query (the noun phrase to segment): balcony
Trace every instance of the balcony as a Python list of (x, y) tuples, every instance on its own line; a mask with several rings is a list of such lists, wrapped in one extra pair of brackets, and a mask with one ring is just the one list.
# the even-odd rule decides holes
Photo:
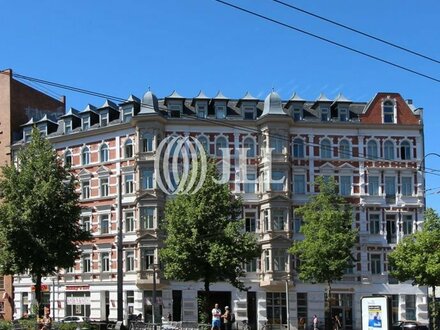
[(168, 281), (163, 278), (162, 278), (160, 270), (157, 270), (150, 269), (146, 270), (138, 270), (137, 272), (136, 285), (140, 287), (152, 288), (154, 284), (154, 274), (156, 277), (155, 283), (159, 288), (164, 285), (168, 284)]
[(156, 154), (153, 150), (152, 152), (139, 152), (135, 154), (135, 161), (138, 162), (143, 162), (154, 161), (155, 159)]
[(273, 289), (281, 289), (285, 288), (286, 283), (286, 279), (289, 275), (289, 271), (269, 271), (264, 273), (260, 273), (260, 287), (268, 288)]

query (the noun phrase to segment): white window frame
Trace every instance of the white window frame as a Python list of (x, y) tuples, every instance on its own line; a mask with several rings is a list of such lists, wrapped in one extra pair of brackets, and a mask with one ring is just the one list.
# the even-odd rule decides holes
[(110, 188), (110, 182), (109, 177), (103, 177), (99, 179), (100, 191), (100, 197), (107, 197), (109, 196)]
[(295, 138), (293, 141), (293, 157), (299, 159), (301, 159), (305, 157), (304, 146), (304, 140), (300, 138)]
[(414, 192), (413, 185), (413, 177), (411, 176), (401, 176), (401, 195), (404, 196), (412, 196)]
[(339, 191), (342, 196), (350, 196), (352, 193), (352, 176), (348, 175), (341, 175), (339, 178)]
[(131, 139), (127, 139), (124, 144), (124, 157), (127, 158), (132, 158), (134, 155), (134, 145), (132, 140)]
[(326, 159), (331, 159), (332, 157), (332, 149), (333, 149), (331, 141), (327, 138), (325, 138), (321, 140), (320, 144), (321, 158)]
[(125, 221), (125, 232), (128, 233), (135, 232), (136, 228), (135, 220), (134, 211), (128, 211), (124, 213)]
[(101, 252), (101, 272), (110, 272), (111, 268), (110, 252)]
[(367, 158), (371, 160), (373, 160), (377, 159), (379, 154), (378, 151), (378, 142), (375, 140), (369, 140), (367, 143)]
[(131, 194), (134, 193), (134, 173), (128, 173), (124, 175), (124, 184), (125, 188), (124, 192), (127, 194)]
[[(103, 235), (110, 234), (111, 232), (111, 219), (109, 214), (102, 214), (99, 216), (100, 234)], [(106, 224), (106, 226), (103, 225)]]
[(384, 158), (387, 160), (394, 160), (395, 158), (395, 146), (392, 140), (386, 140), (384, 143)]
[(389, 123), (396, 123), (396, 115), (395, 102), (389, 99), (386, 99), (382, 104), (382, 122), (386, 124)]
[(125, 251), (125, 271), (127, 272), (131, 272), (135, 270), (135, 256), (134, 251), (130, 250), (129, 251)]
[(108, 145), (104, 143), (104, 144), (101, 145), (100, 150), (100, 161), (103, 162), (108, 162), (109, 160), (109, 149)]

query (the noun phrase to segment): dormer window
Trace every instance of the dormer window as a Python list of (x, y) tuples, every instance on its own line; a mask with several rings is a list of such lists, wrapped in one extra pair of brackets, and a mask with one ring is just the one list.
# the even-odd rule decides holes
[(393, 102), (388, 100), (383, 103), (383, 122), (386, 123), (395, 123), (394, 106)]
[(67, 134), (71, 133), (72, 131), (72, 123), (71, 119), (66, 119), (64, 122), (64, 133)]
[(39, 129), (40, 136), (46, 136), (47, 134), (47, 125), (45, 124), (41, 124), (37, 126), (38, 131)]
[(27, 142), (31, 140), (31, 129), (29, 128), (24, 130), (23, 131), (24, 136), (24, 141)]
[(206, 118), (207, 112), (206, 105), (202, 104), (198, 104), (197, 107), (197, 117), (200, 118)]
[(294, 121), (298, 121), (302, 120), (302, 112), (300, 108), (294, 108), (293, 111), (293, 117)]
[(172, 118), (179, 118), (181, 117), (182, 107), (180, 104), (171, 104), (169, 107), (169, 116)]
[(224, 119), (226, 116), (226, 111), (225, 106), (221, 105), (217, 105), (215, 109), (216, 113), (216, 118), (219, 119)]
[(107, 113), (102, 113), (100, 117), (100, 126), (107, 126), (108, 124), (108, 113), (106, 112)]
[(328, 121), (329, 119), (329, 109), (327, 108), (321, 108), (321, 121)]
[(346, 108), (340, 108), (339, 111), (339, 119), (341, 122), (345, 122), (348, 121), (348, 109)]
[(89, 129), (90, 127), (90, 116), (87, 116), (82, 118), (82, 130), (84, 130), (84, 131)]
[(250, 119), (248, 120), (255, 119), (255, 109), (254, 107), (246, 106), (244, 108), (244, 119)]
[(133, 109), (131, 108), (127, 108), (123, 109), (123, 122), (128, 122), (132, 119), (133, 115)]

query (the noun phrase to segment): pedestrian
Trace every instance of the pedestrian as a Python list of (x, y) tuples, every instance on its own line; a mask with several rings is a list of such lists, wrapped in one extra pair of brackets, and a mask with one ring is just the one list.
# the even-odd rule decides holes
[(211, 330), (213, 330), (216, 328), (217, 330), (221, 330), (221, 316), (222, 314), (217, 302), (211, 312), (212, 314), (212, 325)]
[(231, 314), (229, 307), (230, 306), (226, 306), (225, 308), (225, 312), (221, 317), (223, 318), (224, 328), (226, 330), (230, 330), (232, 329)]
[(47, 311), (44, 316), (42, 320), (41, 321), (41, 330), (50, 330), (52, 325), (52, 320), (48, 311)]
[(334, 324), (333, 329), (336, 330), (340, 330), (341, 328), (341, 323), (339, 318), (338, 315), (335, 315), (334, 318)]
[(317, 317), (316, 314), (313, 316), (313, 328), (314, 330), (318, 330), (318, 322), (319, 322)]

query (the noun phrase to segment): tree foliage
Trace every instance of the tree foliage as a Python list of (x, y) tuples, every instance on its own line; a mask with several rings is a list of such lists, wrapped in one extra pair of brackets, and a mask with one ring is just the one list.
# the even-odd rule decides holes
[[(394, 251), (389, 254), (389, 261), (391, 269), (390, 274), (400, 281), (412, 280), (414, 284), (432, 287), (434, 297), (435, 293), (435, 287), (440, 285), (440, 219), (438, 214), (433, 209), (428, 208), (425, 213), (425, 220), (422, 229), (414, 233), (403, 238), (397, 245)], [(436, 305), (433, 301), (431, 304), (433, 316), (435, 320), (438, 318)], [(438, 329), (438, 325), (433, 329)]]
[(239, 219), (242, 209), (242, 203), (230, 191), (228, 184), (218, 184), (213, 180), (219, 176), (214, 161), (208, 161), (206, 178), (201, 189), (192, 194), (179, 194), (173, 199), (168, 200), (165, 209), (164, 231), (166, 235), (165, 246), (160, 252), (161, 260), (164, 264), (164, 273), (167, 278), (184, 281), (197, 281), (202, 280), (206, 291), (209, 291), (209, 284), (219, 281), (227, 281), (239, 289), (245, 289), (243, 283), (240, 279), (244, 274), (243, 265), (261, 254), (255, 235), (243, 231), (243, 221)]
[[(325, 180), (320, 177), (315, 181), (320, 193), (315, 195), (303, 206), (295, 209), (295, 213), (303, 218), (304, 223), (301, 227), (300, 231), (304, 236), (304, 240), (295, 242), (288, 251), (300, 259), (300, 265), (298, 271), (300, 280), (315, 283), (326, 283), (328, 287), (327, 301), (328, 311), (331, 311), (331, 282), (341, 279), (346, 269), (352, 266), (353, 257), (352, 250), (357, 238), (357, 230), (352, 228), (352, 216), (351, 207), (344, 198), (337, 194), (337, 187), (333, 179), (329, 180)], [(331, 314), (328, 312), (328, 324), (331, 324)]]
[(337, 194), (337, 187), (333, 180), (324, 181), (321, 177), (316, 180), (320, 192), (311, 198), (309, 202), (303, 206), (295, 209), (295, 213), (303, 218), (304, 223), (301, 227), (301, 233), (304, 234), (304, 240), (295, 242), (289, 251), (301, 260), (299, 270), (299, 278), (304, 281), (320, 283), (328, 283), (341, 279), (346, 269), (351, 266), (353, 258), (352, 252), (357, 236), (357, 230), (352, 228), (352, 217), (351, 208), (344, 198)]
[(29, 271), (36, 282), (36, 292), (37, 300), (41, 299), (40, 292), (41, 277), (55, 273), (58, 268), (67, 268), (73, 266), (74, 262), (81, 254), (77, 244), (90, 238), (90, 234), (82, 229), (79, 224), (80, 208), (78, 200), (78, 195), (75, 191), (76, 182), (74, 177), (62, 165), (51, 145), (45, 138), (41, 137), (38, 130), (34, 128), (31, 136), (33, 140), (18, 153), (18, 166), (13, 165), (6, 165), (2, 167), (2, 176), (0, 180), (0, 187), (3, 199), (0, 208), (0, 274), (19, 274)]

